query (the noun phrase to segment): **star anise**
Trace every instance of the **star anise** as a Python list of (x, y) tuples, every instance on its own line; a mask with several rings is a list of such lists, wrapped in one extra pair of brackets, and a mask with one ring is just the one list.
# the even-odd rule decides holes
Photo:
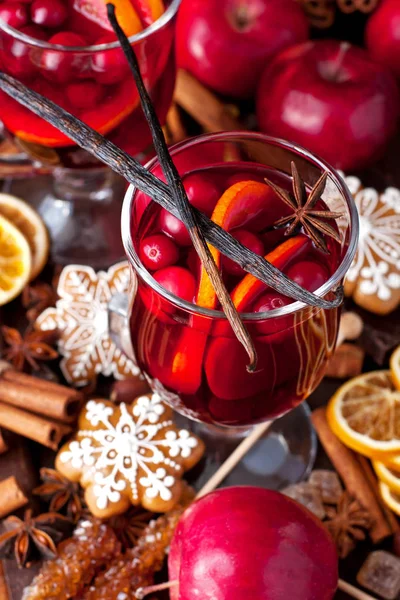
[(32, 512), (29, 508), (26, 512), (23, 520), (13, 515), (2, 521), (2, 526), (5, 531), (0, 537), (0, 558), (9, 558), (14, 555), (19, 568), (26, 566), (30, 566), (27, 561), (40, 557), (51, 559), (57, 555), (57, 551), (56, 544), (63, 538), (70, 534), (72, 530), (72, 522), (67, 518), (55, 513), (45, 513), (32, 518)]
[(50, 501), (49, 508), (50, 512), (58, 513), (61, 511), (66, 513), (67, 517), (75, 523), (79, 520), (83, 513), (83, 505), (80, 486), (76, 483), (70, 481), (54, 469), (42, 468), (40, 471), (40, 476), (44, 483), (40, 486), (34, 489), (32, 493)]
[(307, 197), (306, 187), (298, 172), (296, 165), (293, 161), (291, 165), (293, 181), (293, 192), (288, 192), (267, 179), (265, 179), (268, 184), (282, 200), (286, 204), (293, 210), (293, 214), (281, 218), (273, 224), (277, 227), (284, 226), (288, 226), (285, 234), (290, 235), (302, 227), (307, 235), (311, 238), (317, 248), (328, 254), (327, 246), (323, 234), (331, 237), (340, 244), (340, 238), (337, 231), (329, 224), (324, 221), (326, 219), (336, 219), (343, 215), (338, 212), (334, 212), (327, 210), (313, 210), (315, 206), (320, 199), (325, 187), (328, 173), (324, 172), (310, 192)]
[(54, 306), (58, 298), (57, 293), (53, 285), (51, 285), (41, 282), (35, 284), (26, 286), (23, 291), (22, 300), (23, 305), (26, 310), (26, 316), (29, 322), (34, 322), (46, 308)]
[(339, 501), (337, 508), (331, 507), (326, 507), (326, 515), (328, 519), (324, 524), (334, 540), (340, 558), (345, 558), (355, 547), (357, 542), (365, 539), (368, 532), (373, 524), (373, 520), (367, 510), (352, 496), (348, 492), (344, 492)]
[(117, 537), (125, 549), (126, 548), (131, 548), (135, 546), (139, 537), (152, 518), (154, 518), (154, 514), (139, 507), (133, 507), (125, 513), (111, 517), (108, 521), (108, 525), (112, 527)]
[(8, 347), (3, 352), (2, 358), (12, 364), (16, 370), (22, 371), (28, 362), (31, 368), (37, 371), (39, 370), (38, 360), (43, 361), (53, 360), (57, 358), (58, 354), (56, 350), (50, 346), (56, 340), (56, 333), (53, 331), (35, 331), (30, 328), (27, 329), (23, 336), (15, 329), (5, 326), (1, 326), (1, 332), (5, 342)]

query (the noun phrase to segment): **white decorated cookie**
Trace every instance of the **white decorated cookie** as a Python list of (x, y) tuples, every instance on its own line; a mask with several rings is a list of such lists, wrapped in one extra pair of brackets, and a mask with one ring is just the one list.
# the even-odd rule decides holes
[(183, 490), (182, 473), (195, 465), (204, 453), (204, 444), (199, 438), (187, 430), (178, 428), (172, 421), (172, 409), (163, 404), (159, 396), (154, 393), (137, 398), (130, 406), (123, 403), (117, 406), (107, 400), (90, 400), (80, 414), (77, 434), (59, 450), (56, 460), (56, 469), (72, 481), (79, 482), (85, 490), (85, 499), (90, 510), (96, 517), (105, 518), (124, 512), (132, 505), (140, 505), (153, 512), (164, 512), (170, 510), (180, 499)]
[(113, 266), (106, 272), (96, 272), (90, 267), (75, 265), (70, 265), (64, 268), (60, 277), (57, 291), (59, 298), (55, 308), (48, 308), (37, 319), (35, 327), (43, 331), (57, 329), (60, 333), (58, 349), (63, 358), (60, 364), (63, 374), (70, 385), (83, 386), (94, 380), (98, 374), (123, 379), (139, 375), (139, 368), (115, 344), (109, 334), (107, 309), (111, 298), (118, 293), (127, 293), (130, 285), (130, 275), (128, 263), (123, 262)]

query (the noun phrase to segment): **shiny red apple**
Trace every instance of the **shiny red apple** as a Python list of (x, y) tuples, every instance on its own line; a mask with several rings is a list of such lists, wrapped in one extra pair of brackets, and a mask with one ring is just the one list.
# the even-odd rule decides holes
[(183, 515), (177, 527), (171, 546), (168, 563), (170, 581), (178, 581), (170, 590), (170, 600), (331, 600), (334, 596), (338, 580), (338, 571), (336, 550), (329, 535), (321, 523), (313, 514), (293, 500), (277, 492), (260, 488), (243, 486), (222, 489), (209, 494), (193, 504)]
[(365, 32), (365, 42), (371, 56), (377, 61), (391, 69), (394, 74), (400, 78), (400, 4), (399, 0), (382, 0), (368, 21)]
[(371, 59), (365, 50), (346, 43), (332, 40), (321, 40), (301, 44), (284, 51), (264, 70), (257, 93), (257, 115), (260, 128), (269, 134), (295, 142), (324, 158), (334, 166), (349, 171), (362, 168), (380, 157), (389, 139), (396, 130), (399, 113), (399, 95), (396, 81), (389, 71)]
[(273, 56), (284, 48), (308, 39), (308, 22), (300, 5), (294, 0), (183, 0), (178, 14), (177, 29), (177, 62), (179, 66), (189, 71), (203, 83), (219, 93), (238, 98), (248, 98), (254, 95), (258, 80), (265, 65)]

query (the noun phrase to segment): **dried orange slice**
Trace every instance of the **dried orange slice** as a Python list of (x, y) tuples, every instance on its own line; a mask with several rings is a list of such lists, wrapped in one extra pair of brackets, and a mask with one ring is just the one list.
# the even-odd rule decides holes
[(396, 387), (400, 390), (400, 344), (392, 354), (390, 360), (390, 368), (392, 376), (393, 381)]
[(389, 370), (372, 372), (355, 377), (339, 388), (329, 402), (327, 410), (327, 416), (330, 427), (343, 443), (354, 450), (371, 458), (382, 460), (400, 453), (400, 392), (395, 387)]
[(372, 463), (374, 469), (379, 479), (389, 487), (391, 491), (397, 494), (400, 494), (400, 472), (392, 469), (382, 462), (381, 461), (373, 460)]
[(381, 481), (379, 484), (379, 488), (382, 498), (387, 506), (396, 514), (400, 517), (400, 495), (392, 491), (388, 485)]
[(17, 296), (28, 282), (31, 270), (31, 253), (28, 242), (21, 232), (9, 221), (4, 217), (0, 215), (0, 306), (7, 303)]
[(31, 251), (32, 257), (31, 271), (29, 279), (32, 280), (41, 272), (47, 261), (49, 250), (49, 236), (45, 224), (37, 212), (28, 204), (22, 200), (14, 196), (7, 194), (0, 194), (0, 215), (4, 216), (18, 228), (27, 240)]

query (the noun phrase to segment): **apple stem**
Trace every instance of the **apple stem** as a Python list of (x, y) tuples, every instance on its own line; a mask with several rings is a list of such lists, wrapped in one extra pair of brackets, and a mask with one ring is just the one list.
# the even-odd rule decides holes
[(340, 45), (338, 54), (335, 63), (333, 67), (333, 79), (336, 81), (338, 78), (339, 73), (343, 63), (345, 56), (350, 48), (350, 44), (347, 42), (342, 42)]
[(172, 580), (174, 581), (169, 581), (161, 584), (145, 587), (138, 588), (135, 594), (135, 598), (138, 600), (141, 600), (151, 593), (168, 589), (177, 586), (179, 582), (176, 580)]

